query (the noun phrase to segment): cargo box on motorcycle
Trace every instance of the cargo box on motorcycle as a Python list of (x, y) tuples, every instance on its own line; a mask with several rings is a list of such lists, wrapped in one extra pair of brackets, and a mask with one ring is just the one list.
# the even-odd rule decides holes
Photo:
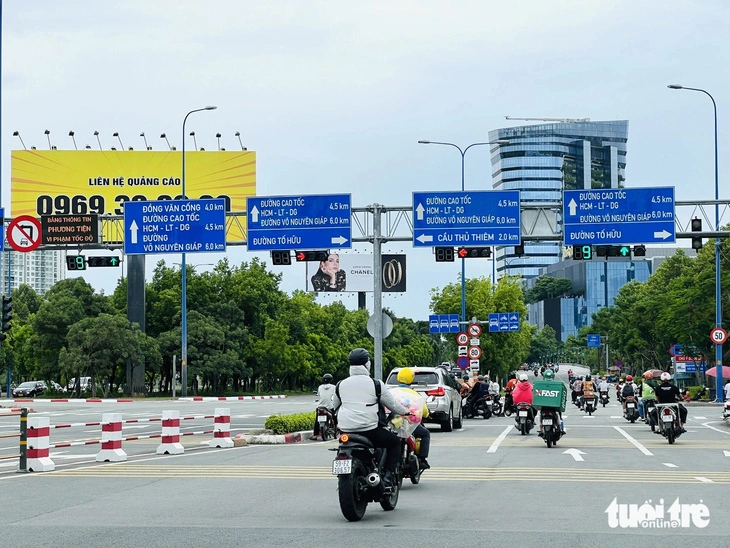
[(567, 400), (567, 388), (562, 382), (550, 381), (535, 381), (533, 385), (533, 407), (539, 410), (544, 407), (558, 408), (561, 412), (565, 411)]

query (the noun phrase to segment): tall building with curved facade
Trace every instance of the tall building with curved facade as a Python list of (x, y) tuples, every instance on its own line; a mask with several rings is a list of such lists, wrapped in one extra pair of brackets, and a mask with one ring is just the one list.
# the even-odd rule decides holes
[[(616, 121), (575, 121), (511, 127), (489, 131), (489, 141), (508, 140), (509, 144), (493, 148), (491, 157), (493, 185), (494, 190), (520, 190), (522, 204), (540, 205), (561, 210), (562, 190), (616, 188), (624, 186), (628, 132), (628, 120)], [(496, 248), (498, 278), (507, 275), (520, 275), (526, 278), (539, 276), (540, 269), (560, 261), (563, 256), (562, 241), (524, 242), (525, 252), (521, 257), (516, 256), (512, 246)]]

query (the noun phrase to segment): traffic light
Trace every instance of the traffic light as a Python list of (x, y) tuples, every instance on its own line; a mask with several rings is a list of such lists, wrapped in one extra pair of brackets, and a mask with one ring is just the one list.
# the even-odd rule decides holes
[(520, 257), (524, 254), (525, 250), (524, 244), (521, 244), (514, 247), (514, 254), (519, 257)]
[(626, 257), (631, 257), (631, 247), (629, 246), (619, 246), (618, 253), (619, 256)]
[(115, 256), (101, 256), (93, 257), (89, 256), (87, 262), (89, 267), (115, 267), (120, 265), (120, 259)]
[(80, 255), (75, 256), (66, 256), (67, 270), (86, 270), (86, 264), (85, 257)]
[[(691, 221), (691, 232), (702, 232), (702, 218), (693, 218)], [(692, 237), (692, 249), (696, 250), (701, 249), (703, 244), (701, 237)]]
[(457, 253), (460, 258), (487, 258), (491, 257), (491, 247), (459, 247)]
[(329, 255), (329, 251), (295, 251), (295, 257), (297, 262), (310, 261), (327, 261)]
[(584, 245), (582, 246), (573, 246), (573, 260), (588, 260), (592, 259), (593, 255), (592, 245)]
[(645, 257), (646, 255), (646, 249), (644, 245), (638, 245), (634, 246), (633, 251), (634, 257)]
[(453, 247), (434, 247), (435, 252), (436, 262), (454, 262), (455, 256)]
[(284, 251), (271, 251), (271, 256), (273, 265), (291, 265), (291, 252), (288, 250)]
[(10, 323), (12, 319), (12, 298), (8, 296), (2, 296), (2, 312), (1, 329), (2, 333), (9, 331), (11, 327)]
[(599, 257), (631, 257), (631, 250), (630, 246), (605, 245), (603, 246), (596, 246), (596, 255)]

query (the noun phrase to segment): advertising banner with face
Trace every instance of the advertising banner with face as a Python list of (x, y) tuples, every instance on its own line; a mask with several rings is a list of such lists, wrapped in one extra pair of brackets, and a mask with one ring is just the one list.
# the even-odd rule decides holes
[[(373, 254), (341, 254), (331, 253), (328, 257), (327, 261), (306, 263), (306, 292), (373, 292), (374, 285)], [(380, 275), (383, 292), (406, 292), (406, 255), (382, 254), (382, 271)]]

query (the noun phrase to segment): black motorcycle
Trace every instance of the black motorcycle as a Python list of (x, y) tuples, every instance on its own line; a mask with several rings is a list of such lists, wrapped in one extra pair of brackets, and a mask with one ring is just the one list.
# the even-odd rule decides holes
[(558, 442), (562, 436), (562, 430), (560, 422), (560, 416), (557, 410), (552, 408), (543, 408), (540, 412), (540, 422), (542, 426), (542, 436), (547, 445), (549, 449)]
[(493, 415), (498, 416), (502, 415), (502, 404), (501, 399), (499, 395), (493, 395), (492, 398), (492, 405), (491, 410)]
[(601, 391), (600, 396), (600, 400), (603, 407), (607, 406), (606, 405), (609, 401), (609, 395), (608, 391)]
[(596, 409), (596, 400), (594, 396), (587, 397), (589, 398), (583, 397), (583, 409), (591, 416)]
[(316, 419), (319, 425), (319, 432), (321, 435), (322, 441), (327, 441), (327, 439), (334, 439), (337, 435), (337, 429), (335, 421), (334, 413), (325, 407), (318, 407), (316, 410)]
[(528, 435), (530, 431), (534, 426), (534, 414), (532, 406), (529, 403), (521, 402), (516, 404), (515, 427), (520, 431), (521, 435)]
[(332, 473), (338, 477), (338, 490), (339, 502), (342, 514), (349, 521), (359, 521), (364, 515), (369, 502), (379, 502), (382, 508), (387, 511), (394, 510), (398, 500), (402, 479), (400, 459), (390, 486), (385, 486), (383, 482), (385, 457), (386, 453), (384, 449), (374, 447), (369, 439), (355, 433), (344, 433), (340, 435), (338, 449), (331, 449), (338, 452), (333, 463)]
[(403, 479), (409, 478), (412, 484), (418, 484), (423, 470), (420, 459), (417, 453), (417, 446), (418, 442), (414, 436), (410, 435), (408, 438), (401, 438), (401, 471)]
[(473, 413), (474, 417), (482, 417), (483, 419), (487, 419), (491, 418), (492, 414), (492, 405), (491, 396), (486, 395), (479, 398), (473, 405)]
[(633, 424), (639, 418), (638, 405), (634, 397), (632, 396), (627, 396), (625, 399), (625, 409), (623, 415), (625, 419), (629, 421)]
[(647, 423), (651, 427), (652, 432), (656, 431), (657, 423), (658, 421), (656, 407), (656, 400), (652, 399), (647, 399), (649, 400), (644, 400), (644, 415)]

